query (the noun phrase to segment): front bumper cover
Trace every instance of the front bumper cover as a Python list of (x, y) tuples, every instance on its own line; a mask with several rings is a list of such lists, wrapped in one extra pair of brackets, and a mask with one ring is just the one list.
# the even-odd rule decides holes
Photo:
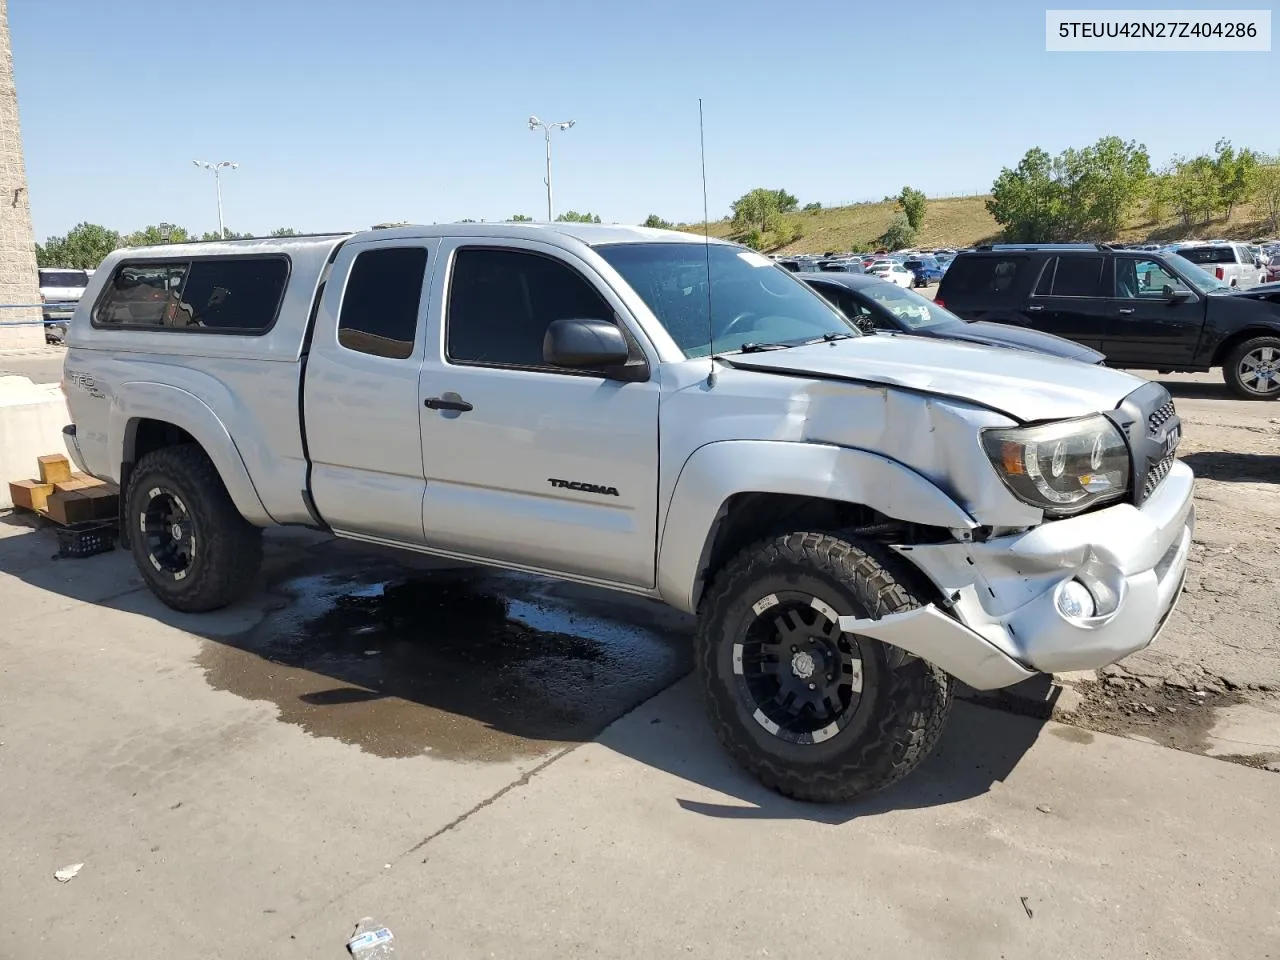
[[(1165, 478), (1140, 507), (1124, 503), (1072, 518), (1048, 522), (1024, 532), (981, 542), (895, 547), (931, 579), (947, 602), (949, 613), (933, 605), (881, 620), (841, 618), (843, 630), (898, 646), (933, 662), (978, 690), (1009, 686), (1035, 673), (1101, 668), (1149, 645), (1163, 627), (1181, 591), (1194, 528), (1193, 473), (1186, 465), (1176, 461)], [(1071, 619), (1059, 611), (1057, 598), (1065, 583), (1078, 578), (1104, 599), (1098, 616)]]

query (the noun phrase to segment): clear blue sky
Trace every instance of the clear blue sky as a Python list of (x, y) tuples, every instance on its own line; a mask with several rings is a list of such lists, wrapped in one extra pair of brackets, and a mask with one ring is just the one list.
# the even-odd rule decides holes
[[(710, 214), (724, 216), (731, 201), (753, 186), (785, 187), (806, 203), (878, 198), (909, 183), (932, 195), (979, 192), (1033, 144), (1055, 151), (1112, 134), (1145, 142), (1157, 164), (1174, 154), (1207, 151), (1219, 136), (1269, 152), (1280, 151), (1275, 110), (1278, 54), (1045, 53), (1044, 4), (1015, 0), (885, 3), (754, 0), (117, 0), (9, 0), (9, 16), (35, 228), (40, 240), (86, 219), (124, 231), (167, 220), (200, 231), (216, 228), (214, 183), (190, 161), (231, 159), (242, 165), (223, 179), (228, 228), (259, 232), (283, 225), (310, 230), (361, 228), (385, 220), (424, 222), (545, 215), (542, 138), (525, 127), (528, 115), (578, 121), (574, 130), (554, 136), (556, 208), (598, 212), (606, 222), (640, 222), (650, 211), (672, 220), (701, 218), (696, 99), (705, 99)], [(1199, 8), (1265, 7), (1265, 3), (1195, 1)], [(1113, 6), (1162, 6), (1131, 0)]]

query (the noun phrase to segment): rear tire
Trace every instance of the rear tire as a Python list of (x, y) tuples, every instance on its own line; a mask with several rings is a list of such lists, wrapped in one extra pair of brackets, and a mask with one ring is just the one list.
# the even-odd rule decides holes
[(708, 589), (696, 632), (695, 653), (713, 728), (730, 755), (768, 787), (794, 799), (821, 802), (847, 801), (901, 780), (930, 754), (943, 730), (952, 704), (952, 680), (943, 670), (898, 648), (841, 632), (833, 620), (846, 615), (879, 617), (916, 608), (926, 601), (911, 567), (874, 544), (856, 543), (837, 534), (811, 532), (782, 535), (749, 546), (728, 563)]
[(150, 589), (168, 606), (181, 612), (203, 612), (222, 608), (242, 596), (253, 583), (262, 559), (261, 530), (250, 524), (238, 512), (208, 455), (198, 445), (184, 444), (158, 450), (144, 456), (132, 472), (126, 499), (125, 515), (134, 561)]
[(1262, 336), (1245, 341), (1239, 345), (1225, 358), (1222, 369), (1224, 380), (1230, 389), (1239, 397), (1251, 400), (1280, 400), (1280, 337)]

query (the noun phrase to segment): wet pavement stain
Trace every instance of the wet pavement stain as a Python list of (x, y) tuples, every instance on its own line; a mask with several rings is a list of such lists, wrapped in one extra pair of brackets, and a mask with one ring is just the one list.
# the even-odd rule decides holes
[(288, 600), (243, 635), (206, 640), (199, 661), (212, 687), (277, 705), (281, 721), (298, 725), (313, 735), (334, 738), (385, 758), (430, 755), (459, 760), (496, 761), (542, 753), (568, 742), (590, 740), (611, 722), (689, 671), (691, 619), (652, 602), (524, 575), (485, 571), (410, 572), (392, 565), (348, 563), (335, 570), (293, 572), (271, 589)]

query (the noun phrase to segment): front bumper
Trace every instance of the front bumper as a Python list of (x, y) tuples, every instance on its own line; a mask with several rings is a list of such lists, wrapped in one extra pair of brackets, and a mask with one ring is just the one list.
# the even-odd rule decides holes
[[(955, 543), (895, 548), (933, 581), (947, 601), (951, 617), (934, 606), (883, 620), (842, 619), (842, 629), (898, 645), (931, 661), (977, 689), (992, 689), (1013, 684), (1034, 673), (1101, 668), (1147, 646), (1156, 637), (1172, 611), (1182, 587), (1194, 528), (1193, 473), (1179, 461), (1140, 508), (1125, 503), (1073, 518), (1048, 522), (1022, 533), (978, 543)], [(1071, 618), (1059, 611), (1058, 596), (1066, 584), (1078, 578), (1100, 602), (1098, 616)]]

